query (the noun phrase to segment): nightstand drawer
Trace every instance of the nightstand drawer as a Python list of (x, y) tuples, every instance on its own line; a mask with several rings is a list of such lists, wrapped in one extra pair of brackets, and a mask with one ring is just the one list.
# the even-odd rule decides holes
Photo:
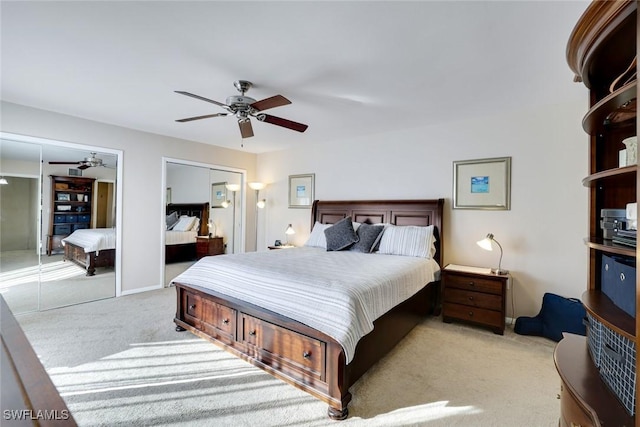
[(474, 307), (458, 304), (445, 302), (443, 306), (443, 317), (448, 318), (453, 318), (477, 323), (488, 326), (493, 326), (499, 328), (504, 328), (503, 324), (504, 320), (502, 312)]
[(497, 295), (478, 292), (474, 292), (453, 288), (446, 288), (444, 297), (446, 302), (454, 303), (493, 310), (501, 311), (503, 299), (502, 299), (501, 295)]
[(450, 288), (456, 288), (470, 291), (490, 293), (502, 296), (503, 290), (502, 282), (492, 279), (466, 276), (457, 274), (448, 274), (445, 276), (446, 286)]

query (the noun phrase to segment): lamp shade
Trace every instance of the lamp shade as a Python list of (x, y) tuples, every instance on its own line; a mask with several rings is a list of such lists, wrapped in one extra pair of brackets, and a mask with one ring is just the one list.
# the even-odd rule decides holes
[(6, 178), (2, 177), (0, 177), (0, 185), (8, 185), (8, 182)]
[(292, 224), (289, 224), (284, 234), (291, 235), (295, 234), (295, 230), (293, 229)]
[(256, 190), (261, 190), (265, 188), (266, 186), (266, 184), (261, 182), (249, 182), (248, 185), (251, 189)]
[(239, 184), (225, 184), (225, 187), (230, 191), (235, 192), (241, 189)]
[(508, 270), (501, 270), (501, 263), (503, 255), (503, 251), (502, 247), (498, 241), (494, 237), (493, 233), (488, 233), (485, 238), (476, 242), (478, 246), (485, 250), (492, 251), (493, 249), (493, 242), (499, 247), (500, 251), (500, 256), (499, 261), (498, 268), (494, 269), (490, 269), (493, 274), (503, 275), (508, 274)]

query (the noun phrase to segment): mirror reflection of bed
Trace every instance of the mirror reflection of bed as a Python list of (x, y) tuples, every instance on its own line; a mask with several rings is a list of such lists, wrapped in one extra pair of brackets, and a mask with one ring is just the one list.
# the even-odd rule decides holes
[[(42, 310), (116, 296), (115, 270), (113, 264), (96, 268), (93, 275), (87, 276), (87, 268), (65, 259), (64, 248), (47, 253), (52, 191), (51, 176), (68, 176), (70, 168), (74, 173), (78, 165), (50, 165), (49, 161), (81, 160), (89, 155), (89, 149), (77, 149), (46, 142), (38, 143), (3, 138), (0, 143), (3, 175), (9, 184), (0, 185), (0, 214), (3, 220), (0, 224), (0, 291), (14, 313)], [(103, 228), (115, 226), (117, 161), (117, 156), (109, 153), (96, 153), (109, 167), (91, 167), (82, 171), (82, 177), (96, 178), (93, 190), (91, 223), (86, 224), (87, 228)], [(37, 215), (42, 200), (42, 216)]]
[[(243, 173), (211, 165), (203, 165), (173, 160), (165, 162), (166, 201), (164, 214), (169, 222), (175, 225), (165, 232), (164, 240), (165, 263), (164, 286), (169, 286), (171, 280), (196, 262), (200, 256), (243, 251), (242, 238), (243, 187)], [(239, 188), (237, 192), (230, 191), (225, 184), (236, 184)], [(188, 218), (198, 218), (199, 222), (191, 224)], [(184, 221), (176, 228), (176, 219)], [(172, 213), (176, 213), (173, 218), (168, 218)], [(211, 235), (211, 240), (203, 237)]]

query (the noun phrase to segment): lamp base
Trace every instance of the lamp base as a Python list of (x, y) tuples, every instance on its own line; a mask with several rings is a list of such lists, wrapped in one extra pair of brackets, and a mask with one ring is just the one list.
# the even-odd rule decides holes
[(493, 269), (493, 268), (490, 270), (492, 274), (499, 275), (505, 275), (509, 274), (509, 271), (507, 270), (497, 269)]

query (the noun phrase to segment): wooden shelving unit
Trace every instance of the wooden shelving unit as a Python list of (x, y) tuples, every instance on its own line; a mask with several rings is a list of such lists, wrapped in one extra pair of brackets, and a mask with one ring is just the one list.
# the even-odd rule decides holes
[[(582, 184), (589, 192), (589, 229), (585, 244), (589, 252), (587, 285), (582, 300), (588, 313), (606, 329), (614, 332), (638, 347), (638, 316), (631, 316), (618, 307), (602, 292), (601, 273), (604, 256), (615, 256), (623, 260), (634, 262), (637, 258), (637, 248), (615, 244), (604, 238), (600, 225), (601, 209), (624, 209), (626, 204), (638, 201), (638, 164), (619, 167), (619, 151), (625, 148), (622, 140), (637, 135), (637, 118), (636, 109), (638, 90), (636, 77), (631, 77), (619, 87), (612, 87), (612, 83), (627, 69), (637, 55), (638, 24), (637, 19), (637, 1), (593, 1), (575, 26), (567, 47), (567, 60), (575, 75), (575, 81), (584, 83), (590, 94), (590, 105), (581, 125), (589, 136), (589, 175), (582, 180)], [(603, 379), (602, 373), (589, 352), (586, 338), (571, 335), (564, 338), (557, 346), (554, 359), (562, 382), (560, 426), (580, 425), (607, 426), (640, 426), (640, 417), (631, 414)], [(628, 391), (638, 396), (638, 381), (635, 390)], [(640, 297), (636, 282), (636, 301)], [(638, 413), (637, 398), (633, 413)], [(637, 363), (634, 371), (638, 378)]]

